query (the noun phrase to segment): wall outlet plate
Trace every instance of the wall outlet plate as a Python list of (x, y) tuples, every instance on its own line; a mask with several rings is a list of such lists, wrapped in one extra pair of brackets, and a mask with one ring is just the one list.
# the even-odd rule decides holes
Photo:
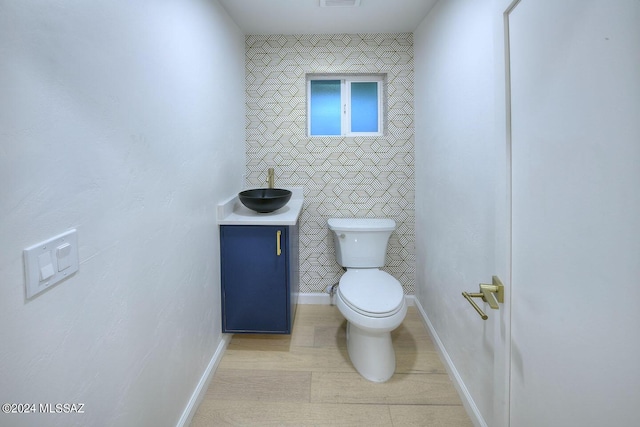
[(26, 282), (25, 286), (27, 298), (31, 298), (70, 276), (79, 269), (79, 263), (77, 230), (73, 229), (25, 249), (23, 253), (24, 257)]

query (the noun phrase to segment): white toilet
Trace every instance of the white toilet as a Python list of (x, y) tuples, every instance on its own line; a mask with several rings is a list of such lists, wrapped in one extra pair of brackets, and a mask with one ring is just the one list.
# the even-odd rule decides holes
[(390, 332), (398, 327), (406, 316), (407, 308), (401, 284), (391, 275), (379, 269), (384, 266), (388, 241), (396, 225), (392, 219), (373, 219), (333, 218), (328, 220), (329, 229), (333, 232), (337, 262), (348, 270), (340, 279), (336, 296), (336, 305), (347, 321), (347, 344), (349, 356), (353, 365), (365, 379), (375, 382), (383, 382), (391, 378), (395, 370), (395, 355)]

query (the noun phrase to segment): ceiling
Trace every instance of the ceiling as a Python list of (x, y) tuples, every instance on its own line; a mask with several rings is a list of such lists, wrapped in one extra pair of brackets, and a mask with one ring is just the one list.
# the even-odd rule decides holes
[(218, 0), (245, 34), (335, 34), (400, 33), (413, 32), (438, 0), (361, 0), (359, 7), (319, 7), (320, 0)]

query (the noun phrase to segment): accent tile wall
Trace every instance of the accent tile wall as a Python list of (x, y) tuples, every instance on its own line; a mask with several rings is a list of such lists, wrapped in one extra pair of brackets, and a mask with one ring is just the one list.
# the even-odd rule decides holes
[[(305, 195), (305, 204), (301, 218), (300, 232), (301, 292), (323, 292), (326, 286), (337, 282), (343, 271), (335, 261), (333, 241), (327, 226), (327, 219), (333, 217), (387, 217), (396, 220), (397, 228), (390, 240), (385, 270), (397, 278), (407, 294), (414, 293), (415, 276), (414, 223), (414, 172), (413, 35), (406, 34), (335, 35), (251, 35), (246, 37), (246, 117), (247, 187), (265, 186), (267, 168), (275, 167), (276, 187), (303, 186)], [(306, 75), (316, 73), (386, 73), (386, 113), (385, 134), (381, 137), (307, 137), (306, 102)]]

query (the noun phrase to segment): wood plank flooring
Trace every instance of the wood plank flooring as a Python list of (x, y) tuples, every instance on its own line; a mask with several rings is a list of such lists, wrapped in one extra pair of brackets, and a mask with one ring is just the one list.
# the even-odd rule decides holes
[(191, 423), (191, 427), (228, 426), (395, 426), (467, 427), (472, 425), (437, 353), (415, 307), (411, 307), (402, 325), (392, 333), (397, 366), (395, 375), (386, 383), (376, 384), (363, 379), (350, 363), (346, 347), (346, 322), (335, 306), (317, 305), (299, 305), (292, 335), (234, 335), (211, 382), (210, 386)]

